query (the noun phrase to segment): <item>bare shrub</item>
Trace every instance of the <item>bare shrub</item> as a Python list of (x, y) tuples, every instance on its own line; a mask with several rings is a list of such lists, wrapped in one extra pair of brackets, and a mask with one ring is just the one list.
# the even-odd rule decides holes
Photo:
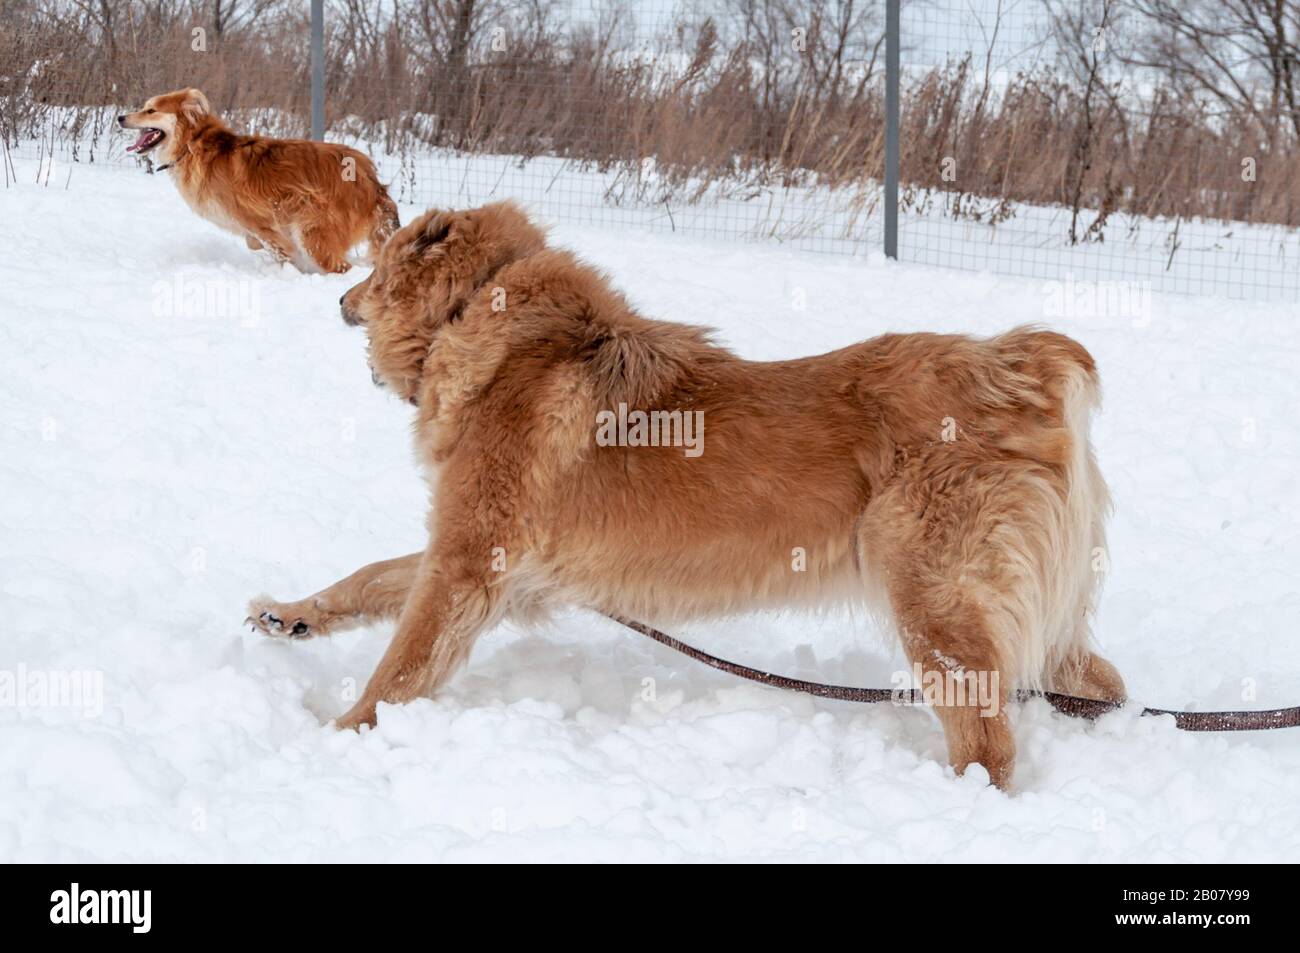
[[(872, 192), (883, 162), (882, 5), (874, 0), (720, 0), (706, 16), (689, 5), (650, 37), (638, 33), (629, 7), (610, 1), (589, 22), (573, 23), (553, 0), (394, 0), (359, 0), (330, 0), (327, 23), (327, 95), (332, 134), (367, 139), (402, 157), (427, 147), (528, 158), (545, 155), (620, 173), (610, 201), (695, 200), (705, 195), (814, 184)], [(1295, 104), (1296, 9), (1292, 0), (1098, 0), (1041, 0), (1060, 54), (1057, 61), (993, 83), (987, 56), (970, 55), (905, 79), (902, 104), (901, 177), (910, 207), (987, 222), (1003, 222), (1021, 201), (1070, 208), (1070, 241), (1104, 242), (1108, 220), (1117, 213), (1300, 225), (1294, 186), (1300, 172), (1300, 111)], [(280, 0), (0, 0), (0, 133), (8, 142), (41, 136), (74, 140), (86, 160), (103, 148), (110, 110), (166, 89), (197, 85), (244, 129), (302, 135), (309, 115), (306, 4)], [(1251, 68), (1237, 76), (1219, 67), (1218, 49), (1234, 44), (1247, 51)], [(1132, 38), (1101, 55), (1094, 45), (1098, 28)]]

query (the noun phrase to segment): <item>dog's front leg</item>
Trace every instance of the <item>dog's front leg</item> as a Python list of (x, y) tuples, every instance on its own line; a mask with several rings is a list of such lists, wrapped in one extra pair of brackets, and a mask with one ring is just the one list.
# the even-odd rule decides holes
[(251, 251), (264, 248), (269, 251), (278, 264), (282, 264), (293, 261), (294, 248), (286, 245), (281, 236), (272, 228), (258, 221), (247, 218), (243, 219), (237, 218), (237, 222), (245, 230), (244, 241)]
[(482, 573), (465, 571), (460, 564), (432, 549), (424, 555), (416, 572), (395, 636), (358, 702), (336, 722), (339, 728), (356, 728), (363, 724), (374, 725), (378, 702), (403, 703), (437, 690), (467, 657), (477, 636), (497, 618), (502, 601), (501, 586)]
[(313, 595), (295, 602), (281, 603), (262, 595), (249, 603), (247, 621), (265, 634), (303, 639), (328, 634), (341, 628), (397, 617), (401, 611), (424, 553), (415, 553), (407, 556), (372, 563)]

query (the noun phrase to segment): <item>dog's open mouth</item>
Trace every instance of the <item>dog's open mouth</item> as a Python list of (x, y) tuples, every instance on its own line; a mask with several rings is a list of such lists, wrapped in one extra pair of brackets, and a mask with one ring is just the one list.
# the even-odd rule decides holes
[(144, 128), (137, 139), (126, 151), (143, 155), (157, 146), (165, 138), (165, 134), (162, 130), (153, 128)]

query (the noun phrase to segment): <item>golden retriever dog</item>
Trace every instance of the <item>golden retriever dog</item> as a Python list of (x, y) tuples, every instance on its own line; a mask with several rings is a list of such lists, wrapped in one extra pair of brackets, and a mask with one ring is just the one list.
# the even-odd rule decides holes
[(368, 157), (346, 145), (236, 134), (215, 115), (202, 91), (190, 88), (153, 97), (137, 112), (117, 116), (119, 126), (141, 132), (128, 151), (140, 156), (155, 154), (163, 161), (159, 169), (170, 169), (179, 192), (189, 206), (203, 218), (244, 238), (250, 250), (267, 249), (279, 263), (290, 262), (302, 272), (342, 273), (350, 269), (349, 252), (364, 241), (369, 247), (359, 258), (369, 263), (377, 250), (399, 226), (398, 212)]
[[(416, 408), (415, 440), (433, 494), (424, 552), (376, 563), (300, 602), (253, 601), (249, 620), (267, 634), (307, 638), (376, 619), (397, 618), (396, 634), (359, 700), (336, 724), (347, 729), (375, 722), (379, 702), (403, 703), (445, 685), (483, 631), (506, 616), (526, 621), (559, 606), (580, 606), (660, 624), (773, 607), (863, 600), (892, 619), (916, 674), (944, 689), (931, 694), (957, 773), (978, 762), (999, 787), (1009, 785), (1016, 751), (1004, 704), (1016, 687), (1037, 687), (1119, 701), (1125, 690), (1116, 669), (1092, 652), (1089, 625), (1109, 499), (1090, 446), (1089, 420), (1099, 390), (1095, 363), (1081, 344), (1059, 334), (1025, 328), (987, 339), (937, 334), (889, 334), (819, 356), (772, 362), (747, 361), (711, 342), (706, 329), (644, 318), (597, 272), (568, 252), (547, 248), (542, 232), (510, 203), (462, 212), (430, 211), (395, 234), (382, 250), (372, 274), (340, 299), (345, 321), (366, 328), (373, 377)], [(978, 677), (995, 689), (992, 699), (961, 690)]]

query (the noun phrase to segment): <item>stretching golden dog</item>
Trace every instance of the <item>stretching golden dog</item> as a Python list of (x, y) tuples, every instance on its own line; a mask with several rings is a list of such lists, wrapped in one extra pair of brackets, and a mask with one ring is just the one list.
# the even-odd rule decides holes
[(341, 273), (349, 269), (348, 253), (364, 241), (369, 249), (360, 256), (367, 262), (399, 225), (398, 212), (369, 159), (357, 150), (336, 144), (235, 134), (211, 112), (207, 98), (193, 87), (154, 97), (138, 112), (118, 116), (119, 126), (142, 131), (128, 151), (141, 156), (157, 152), (163, 161), (160, 169), (170, 169), (180, 194), (194, 211), (213, 223), (244, 238), (251, 250), (267, 249), (279, 263), (290, 262), (301, 271)]
[(378, 702), (404, 702), (440, 687), (466, 658), (477, 636), (504, 616), (528, 618), (557, 605), (578, 605), (655, 623), (837, 599), (867, 600), (893, 617), (915, 670), (957, 688), (978, 675), (997, 687), (991, 707), (972, 695), (932, 694), (957, 772), (978, 761), (1000, 787), (1009, 784), (1015, 746), (1002, 703), (1018, 685), (1119, 700), (1125, 689), (1114, 667), (1090, 651), (1089, 620), (1108, 499), (1089, 444), (1089, 416), (1098, 388), (1095, 365), (1083, 346), (1059, 334), (1023, 329), (986, 340), (935, 334), (886, 335), (821, 356), (767, 363), (745, 361), (711, 342), (703, 329), (643, 318), (595, 271), (566, 251), (546, 249), (542, 233), (515, 207), (501, 203), (467, 212), (430, 211), (391, 238), (371, 275), (343, 296), (344, 319), (366, 327), (375, 379), (418, 407), (416, 441), (434, 493), (425, 551), (371, 565), (300, 603), (254, 600), (250, 618), (267, 633), (309, 637), (373, 619), (400, 618), (393, 641), (358, 703), (337, 722), (349, 728), (375, 722)]

